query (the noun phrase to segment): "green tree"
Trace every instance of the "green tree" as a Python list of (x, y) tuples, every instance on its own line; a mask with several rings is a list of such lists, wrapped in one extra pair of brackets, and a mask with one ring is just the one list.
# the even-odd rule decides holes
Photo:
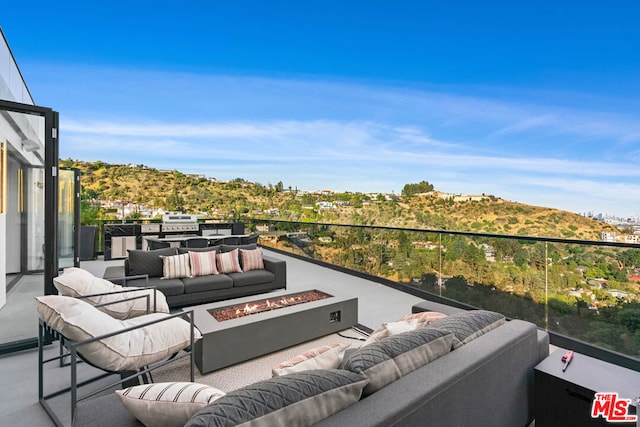
[(434, 190), (434, 186), (426, 181), (420, 181), (422, 182), (411, 184), (405, 184), (401, 194), (404, 196), (412, 196), (416, 194), (422, 193), (426, 193)]

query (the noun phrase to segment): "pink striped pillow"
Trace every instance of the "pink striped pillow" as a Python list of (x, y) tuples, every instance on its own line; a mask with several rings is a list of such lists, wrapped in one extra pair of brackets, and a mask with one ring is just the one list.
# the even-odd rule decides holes
[(263, 254), (261, 247), (253, 250), (240, 249), (242, 264), (243, 271), (258, 270), (264, 270)]
[(219, 273), (216, 266), (216, 251), (195, 252), (189, 251), (191, 265), (192, 277), (220, 274)]
[(225, 273), (242, 272), (239, 261), (239, 253), (238, 249), (231, 250), (233, 251), (222, 253), (216, 253), (217, 266), (219, 273)]

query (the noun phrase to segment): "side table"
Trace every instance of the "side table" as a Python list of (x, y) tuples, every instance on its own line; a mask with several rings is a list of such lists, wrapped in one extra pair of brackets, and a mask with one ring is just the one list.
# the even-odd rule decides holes
[[(640, 397), (640, 372), (635, 371), (580, 354), (576, 353), (565, 372), (562, 371), (563, 363), (560, 358), (565, 354), (566, 350), (558, 349), (535, 367), (535, 427), (556, 426), (612, 426), (603, 417), (591, 418), (591, 411), (595, 393), (617, 392), (620, 398), (632, 399), (632, 403), (628, 408), (628, 415), (636, 415), (635, 399)], [(615, 426), (640, 426), (640, 422), (614, 422)]]

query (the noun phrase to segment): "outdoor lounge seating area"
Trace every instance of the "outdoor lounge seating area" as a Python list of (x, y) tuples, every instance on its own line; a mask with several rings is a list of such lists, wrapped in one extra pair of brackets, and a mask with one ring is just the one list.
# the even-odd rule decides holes
[[(296, 286), (320, 287), (335, 294), (346, 287), (357, 294), (361, 311), (360, 322), (374, 330), (367, 343), (360, 341), (323, 351), (310, 350), (316, 357), (292, 358), (284, 375), (251, 383), (236, 390), (222, 391), (211, 385), (195, 382), (194, 387), (206, 390), (206, 399), (189, 412), (189, 425), (207, 425), (215, 419), (233, 416), (221, 409), (234, 404), (234, 422), (255, 418), (256, 425), (272, 425), (274, 413), (266, 409), (248, 410), (242, 402), (268, 393), (279, 402), (278, 419), (323, 425), (387, 425), (391, 423), (412, 424), (426, 418), (442, 422), (447, 419), (457, 425), (468, 416), (487, 421), (490, 417), (493, 425), (526, 425), (533, 418), (533, 368), (549, 351), (548, 337), (529, 322), (507, 321), (498, 313), (462, 310), (426, 301), (353, 276), (278, 254), (269, 255), (287, 263)], [(130, 404), (140, 405), (139, 389), (110, 384), (98, 388), (96, 395), (80, 401), (75, 415), (76, 425), (142, 425), (140, 419), (147, 425), (155, 425), (147, 416), (172, 413), (171, 404), (146, 403), (142, 414)], [(106, 301), (92, 297), (89, 303), (70, 297), (53, 297), (72, 299), (95, 315), (110, 317), (98, 303)], [(125, 288), (114, 287), (116, 293), (109, 305), (116, 305), (119, 312), (133, 312), (130, 300), (119, 295)], [(133, 289), (145, 293), (134, 298), (150, 306), (155, 289)], [(158, 384), (156, 388), (186, 386), (194, 380), (186, 376), (171, 384)], [(80, 276), (76, 268), (61, 275), (59, 290), (71, 281), (65, 275)], [(68, 367), (55, 367), (45, 372), (69, 378)], [(84, 355), (73, 348), (78, 341), (67, 337), (66, 346), (79, 357)], [(300, 390), (300, 384), (313, 384), (312, 390), (291, 394), (282, 390)], [(57, 329), (65, 330), (48, 316), (41, 324)], [(110, 373), (140, 367), (108, 365)], [(143, 316), (113, 321), (139, 323)], [(517, 405), (506, 405), (502, 393), (508, 394)], [(95, 283), (107, 286), (109, 282), (92, 274)], [(186, 419), (183, 414), (175, 416), (181, 426)], [(128, 390), (126, 399), (114, 390)], [(163, 302), (160, 297), (155, 305), (162, 310)], [(500, 392), (486, 393), (487, 386)], [(197, 327), (194, 332), (194, 341), (199, 338)], [(469, 399), (477, 403), (469, 409)], [(309, 418), (299, 418), (301, 411)], [(489, 414), (485, 407), (495, 408)], [(194, 417), (201, 408), (204, 412)], [(97, 361), (89, 359), (93, 366)], [(120, 374), (114, 378), (120, 382)], [(417, 329), (419, 319), (422, 327)]]
[[(195, 410), (185, 425), (194, 426), (251, 424), (256, 425), (304, 425), (353, 426), (422, 425), (427, 420), (434, 425), (483, 425), (502, 426), (527, 425), (533, 420), (533, 369), (548, 352), (548, 336), (539, 333), (533, 324), (520, 321), (506, 321), (500, 314), (478, 310), (457, 313), (431, 322), (427, 321), (419, 328), (398, 331), (349, 348), (311, 349), (288, 363), (294, 367), (284, 375), (271, 378), (226, 393), (201, 409)], [(94, 412), (114, 414), (122, 425), (139, 425), (134, 415), (128, 412), (114, 394), (98, 398), (91, 405), (91, 425), (111, 425)], [(407, 326), (426, 314), (421, 313), (404, 321)]]
[(254, 243), (245, 245), (227, 245), (223, 244), (211, 247), (197, 248), (167, 248), (147, 251), (139, 250), (128, 250), (128, 258), (124, 260), (124, 265), (107, 267), (104, 278), (121, 285), (144, 287), (152, 286), (162, 292), (171, 308), (193, 305), (250, 295), (287, 288), (287, 271), (285, 262), (263, 254), (262, 250)]

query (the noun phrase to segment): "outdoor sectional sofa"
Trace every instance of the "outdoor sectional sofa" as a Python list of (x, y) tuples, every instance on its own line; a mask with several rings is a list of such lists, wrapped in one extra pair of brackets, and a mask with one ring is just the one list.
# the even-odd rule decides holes
[[(163, 258), (194, 252), (209, 252), (214, 250), (218, 253), (228, 253), (234, 250), (243, 251), (251, 251), (259, 249), (255, 244), (248, 245), (222, 245), (205, 248), (166, 248), (148, 251), (136, 250), (129, 250), (123, 266), (115, 266), (107, 267), (103, 277), (119, 285), (140, 287), (147, 286), (154, 286), (165, 295), (169, 307), (173, 308), (223, 300), (258, 294), (278, 289), (286, 289), (286, 262), (269, 256), (262, 256), (264, 269), (255, 269), (249, 271), (201, 275), (194, 277), (165, 278), (163, 266)], [(243, 258), (239, 257), (241, 269)]]
[[(248, 412), (263, 412), (249, 424), (271, 426), (277, 420), (288, 425), (349, 426), (408, 426), (439, 425), (462, 426), (470, 425), (527, 426), (533, 418), (533, 368), (548, 355), (549, 342), (547, 334), (526, 321), (501, 319), (490, 324), (478, 324), (474, 318), (496, 319), (497, 313), (475, 310), (457, 312), (425, 328), (388, 337), (372, 345), (377, 347), (362, 356), (362, 347), (354, 352), (348, 350), (339, 369), (322, 369), (290, 374), (253, 384), (227, 394), (190, 417), (186, 425), (192, 427), (211, 425), (234, 425), (248, 421), (239, 419)], [(373, 377), (385, 377), (384, 372), (375, 366), (366, 372), (362, 371), (362, 363), (387, 358), (377, 354), (383, 347), (402, 348), (417, 338), (438, 344), (425, 351), (433, 353), (426, 364), (397, 378), (391, 378), (366, 391), (376, 381)], [(86, 403), (86, 408), (79, 412), (78, 425), (104, 425), (137, 426), (142, 425), (125, 408), (114, 393)], [(464, 324), (469, 319), (480, 328), (464, 337), (470, 329)], [(306, 390), (323, 387), (329, 389), (315, 393)], [(413, 310), (424, 310), (424, 305)]]

